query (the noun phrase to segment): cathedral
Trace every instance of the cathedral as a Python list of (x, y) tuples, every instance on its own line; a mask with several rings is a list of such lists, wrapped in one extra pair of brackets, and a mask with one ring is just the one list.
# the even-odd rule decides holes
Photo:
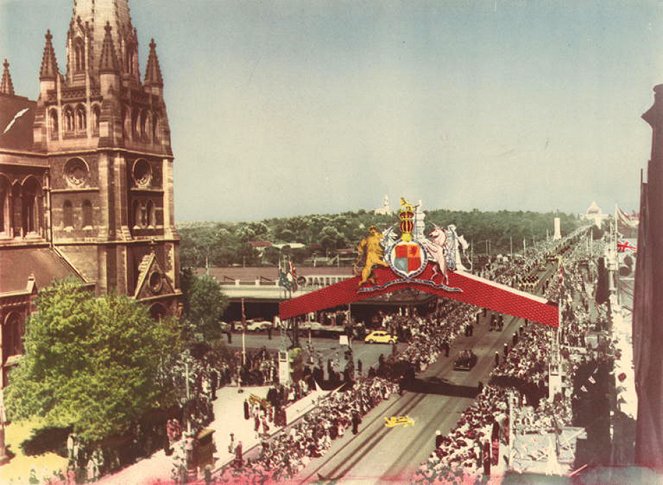
[(147, 305), (154, 318), (178, 313), (181, 293), (179, 286), (179, 239), (174, 222), (173, 179), (173, 156), (160, 67), (155, 42), (151, 41), (143, 77), (138, 62), (139, 47), (136, 29), (132, 25), (128, 0), (75, 0), (66, 41), (66, 58), (58, 62), (49, 30), (46, 35), (39, 75), (39, 94), (36, 101), (15, 94), (8, 60), (4, 60), (0, 89), (0, 290), (1, 358), (0, 388), (6, 386), (8, 370), (20, 359), (26, 322), (39, 291), (58, 279), (73, 278), (100, 295), (111, 292), (129, 295)]

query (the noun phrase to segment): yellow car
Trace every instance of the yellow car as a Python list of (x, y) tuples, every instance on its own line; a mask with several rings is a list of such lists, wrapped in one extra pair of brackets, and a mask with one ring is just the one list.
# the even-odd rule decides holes
[(391, 344), (397, 342), (397, 336), (391, 335), (385, 331), (376, 330), (371, 332), (365, 337), (364, 341), (367, 343), (384, 343)]

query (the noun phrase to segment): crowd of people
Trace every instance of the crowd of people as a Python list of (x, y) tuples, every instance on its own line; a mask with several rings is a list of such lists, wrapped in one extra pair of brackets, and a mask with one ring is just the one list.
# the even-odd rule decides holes
[[(490, 466), (499, 463), (499, 442), (508, 443), (508, 412), (510, 395), (514, 418), (513, 433), (539, 433), (558, 432), (561, 428), (572, 424), (574, 418), (572, 408), (573, 388), (559, 389), (548, 399), (550, 365), (558, 365), (558, 371), (564, 373), (567, 383), (575, 381), (575, 371), (592, 361), (601, 362), (611, 359), (610, 345), (599, 345), (594, 349), (587, 340), (588, 333), (606, 329), (608, 320), (605, 305), (595, 305), (591, 298), (593, 285), (596, 279), (596, 268), (591, 255), (600, 254), (604, 245), (602, 241), (582, 243), (580, 230), (563, 240), (546, 244), (532, 250), (522, 264), (513, 266), (498, 261), (483, 274), (504, 283), (536, 290), (541, 289), (547, 298), (560, 304), (561, 312), (560, 326), (557, 335), (553, 329), (525, 322), (513, 336), (512, 345), (505, 345), (504, 354), (496, 353), (490, 384), (484, 387), (473, 405), (464, 412), (456, 426), (447, 436), (438, 438), (435, 450), (414, 476), (415, 483), (452, 483), (460, 476), (478, 478), (481, 474), (490, 475)], [(545, 271), (546, 266), (563, 254), (558, 271)]]
[(270, 439), (264, 436), (257, 456), (247, 459), (240, 453), (235, 452), (235, 459), (231, 466), (226, 467), (217, 479), (217, 483), (264, 483), (292, 478), (307, 465), (311, 459), (322, 456), (330, 447), (333, 440), (343, 436), (347, 432), (358, 433), (363, 416), (384, 400), (388, 400), (393, 393), (398, 391), (398, 386), (389, 380), (378, 378), (361, 378), (349, 389), (344, 392), (335, 392), (324, 398), (314, 410)]

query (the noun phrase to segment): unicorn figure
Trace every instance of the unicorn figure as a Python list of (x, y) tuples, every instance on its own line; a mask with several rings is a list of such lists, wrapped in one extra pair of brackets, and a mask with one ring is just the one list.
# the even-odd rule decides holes
[(421, 241), (428, 254), (431, 261), (434, 262), (432, 279), (439, 275), (443, 277), (445, 284), (448, 284), (447, 265), (447, 234), (445, 230), (435, 225), (434, 226), (433, 230), (429, 235), (429, 239), (424, 239)]
[(465, 251), (469, 248), (469, 243), (465, 240), (464, 236), (458, 236), (455, 225), (452, 224), (447, 227), (447, 233), (453, 242), (452, 247), (452, 253), (450, 255), (454, 261), (454, 269), (458, 268), (463, 271), (472, 271), (472, 262), (466, 257), (469, 262), (469, 268), (465, 267), (462, 261), (462, 255), (466, 255)]

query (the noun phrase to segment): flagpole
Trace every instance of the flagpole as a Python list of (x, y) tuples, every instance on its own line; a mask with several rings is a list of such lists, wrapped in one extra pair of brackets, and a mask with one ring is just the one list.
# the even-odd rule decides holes
[(245, 343), (246, 325), (246, 318), (245, 313), (244, 298), (241, 298), (241, 302), (242, 324), (242, 361), (243, 365), (246, 365), (246, 347)]

